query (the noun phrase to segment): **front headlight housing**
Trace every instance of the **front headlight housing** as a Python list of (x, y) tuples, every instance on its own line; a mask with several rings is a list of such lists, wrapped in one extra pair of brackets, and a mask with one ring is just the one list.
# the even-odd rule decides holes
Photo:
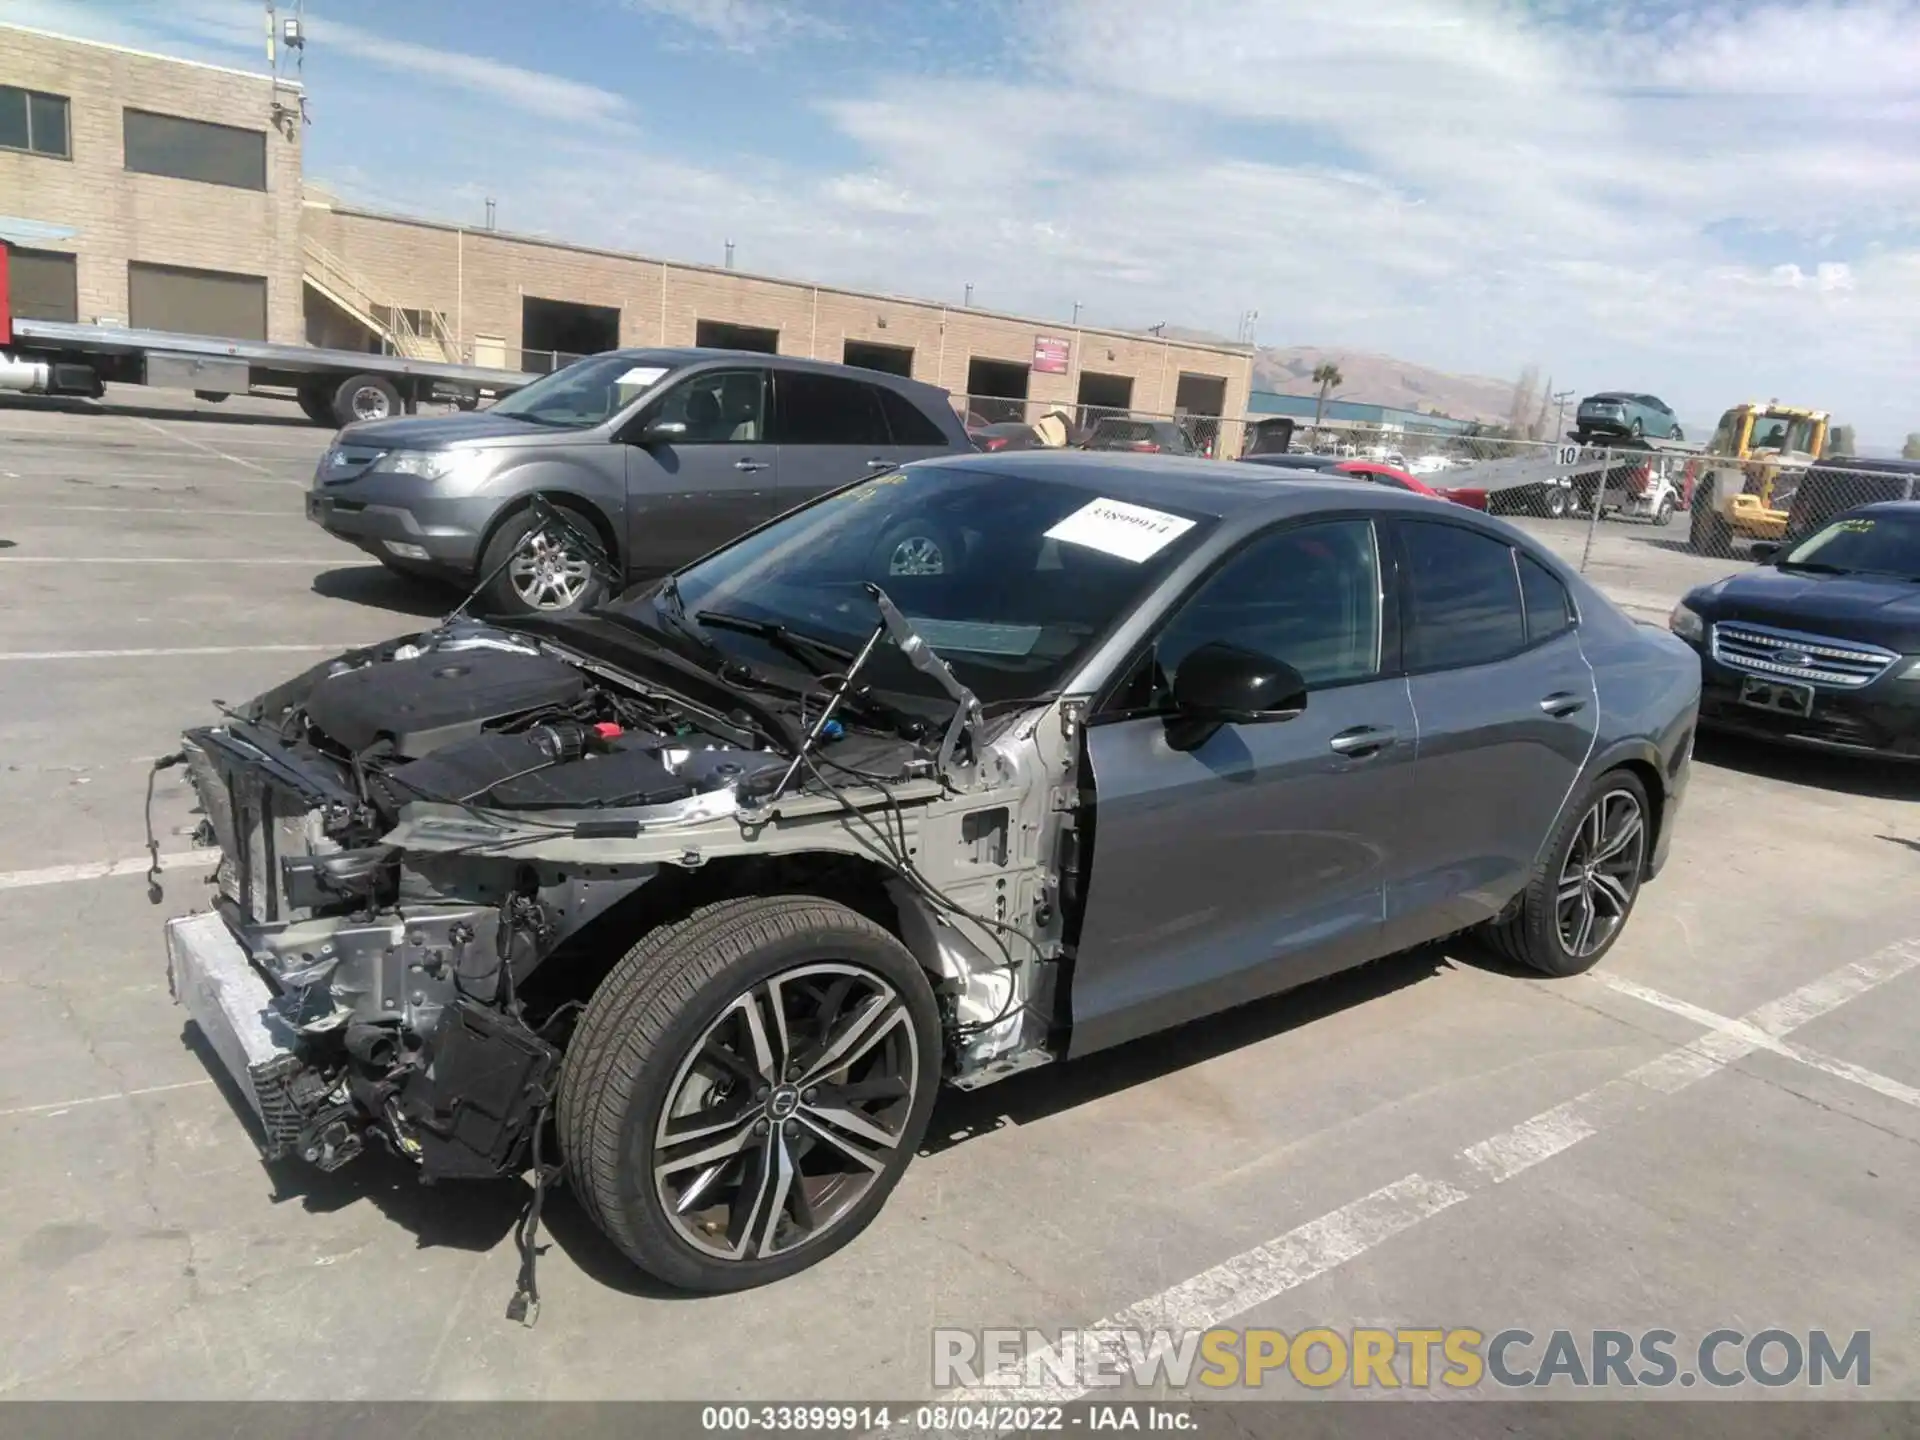
[(384, 455), (370, 468), (373, 473), (416, 476), (430, 480), (439, 480), (455, 473), (472, 459), (472, 451), (450, 449), (422, 451), (404, 450), (391, 451)]
[(1677, 636), (1690, 642), (1704, 643), (1706, 626), (1701, 615), (1683, 601), (1675, 605), (1669, 619), (1669, 629)]

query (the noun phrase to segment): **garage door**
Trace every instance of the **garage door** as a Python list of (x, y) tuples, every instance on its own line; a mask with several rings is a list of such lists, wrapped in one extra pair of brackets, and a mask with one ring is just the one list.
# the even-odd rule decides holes
[(264, 277), (155, 265), (136, 262), (129, 264), (129, 323), (136, 328), (254, 340), (266, 339), (267, 285)]
[(13, 314), (18, 319), (74, 323), (78, 319), (75, 257), (70, 254), (10, 248), (8, 266)]

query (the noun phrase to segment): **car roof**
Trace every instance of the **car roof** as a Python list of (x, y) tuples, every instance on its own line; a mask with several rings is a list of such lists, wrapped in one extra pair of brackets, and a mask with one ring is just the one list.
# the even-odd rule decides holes
[[(791, 371), (804, 371), (853, 377), (898, 389), (931, 392), (944, 397), (950, 394), (945, 388), (891, 373), (838, 363), (752, 350), (694, 347), (650, 347), (601, 352), (638, 364), (676, 369), (707, 362), (743, 362)], [(597, 355), (583, 358), (602, 358)]]
[[(951, 468), (1016, 476), (1072, 486), (1095, 496), (1153, 508), (1164, 507), (1225, 520), (1244, 520), (1253, 524), (1325, 508), (1371, 508), (1404, 510), (1431, 517), (1433, 501), (1416, 493), (1369, 485), (1356, 485), (1346, 478), (1323, 478), (1311, 472), (1289, 474), (1284, 467), (1257, 467), (1193, 457), (1070, 450), (1032, 450), (988, 455), (958, 455), (921, 461), (915, 468)], [(1473, 512), (1462, 510), (1461, 515), (1473, 520)]]
[(1837, 520), (1848, 516), (1865, 515), (1895, 515), (1920, 517), (1920, 499), (1915, 500), (1894, 500), (1882, 501), (1855, 507), (1833, 518)]

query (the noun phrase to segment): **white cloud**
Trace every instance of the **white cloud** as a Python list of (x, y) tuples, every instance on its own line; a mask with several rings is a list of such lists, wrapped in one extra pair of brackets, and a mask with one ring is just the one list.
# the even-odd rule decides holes
[(828, 37), (841, 33), (839, 27), (795, 3), (783, 3), (779, 0), (624, 0), (628, 7), (673, 25), (681, 25), (734, 51), (753, 52), (801, 36)]
[[(681, 25), (692, 42), (753, 53), (750, 102), (776, 117), (820, 78), (779, 47), (851, 26), (818, 112), (842, 140), (831, 162), (710, 153), (692, 116), (676, 136), (641, 135), (614, 63), (600, 76), (554, 76), (455, 49), (393, 42), (315, 17), (316, 160), (349, 107), (401, 107), (390, 146), (357, 148), (350, 188), (380, 203), (475, 214), (480, 193), (500, 198), (501, 224), (674, 256), (716, 261), (731, 237), (743, 268), (955, 299), (968, 281), (984, 306), (1143, 324), (1164, 320), (1231, 334), (1242, 311), (1259, 308), (1263, 340), (1372, 349), (1475, 373), (1512, 373), (1531, 360), (1572, 386), (1651, 388), (1698, 422), (1746, 393), (1792, 395), (1841, 410), (1871, 438), (1896, 439), (1918, 423), (1908, 384), (1920, 311), (1920, 9), (1907, 0), (1605, 8), (1478, 0), (1381, 0), (1335, 8), (1309, 0), (1063, 0), (952, 9), (952, 49), (883, 33), (905, 10), (824, 0), (623, 0), (648, 15), (650, 44)], [(75, 29), (130, 28), (231, 55), (258, 44), (258, 9), (240, 0), (168, 0), (117, 12), (71, 0), (8, 0), (9, 12), (72, 17)]]
[(316, 15), (307, 24), (311, 44), (341, 52), (382, 69), (457, 90), (533, 117), (576, 125), (624, 124), (630, 120), (631, 106), (624, 97), (601, 87), (467, 53), (407, 42)]

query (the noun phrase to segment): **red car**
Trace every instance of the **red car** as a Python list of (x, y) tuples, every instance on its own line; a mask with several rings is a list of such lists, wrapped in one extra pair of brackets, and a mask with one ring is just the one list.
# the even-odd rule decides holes
[(1486, 491), (1468, 487), (1434, 487), (1401, 469), (1377, 461), (1356, 459), (1342, 460), (1335, 457), (1303, 454), (1267, 454), (1242, 457), (1241, 463), (1258, 464), (1274, 468), (1341, 474), (1484, 511), (1487, 507)]

